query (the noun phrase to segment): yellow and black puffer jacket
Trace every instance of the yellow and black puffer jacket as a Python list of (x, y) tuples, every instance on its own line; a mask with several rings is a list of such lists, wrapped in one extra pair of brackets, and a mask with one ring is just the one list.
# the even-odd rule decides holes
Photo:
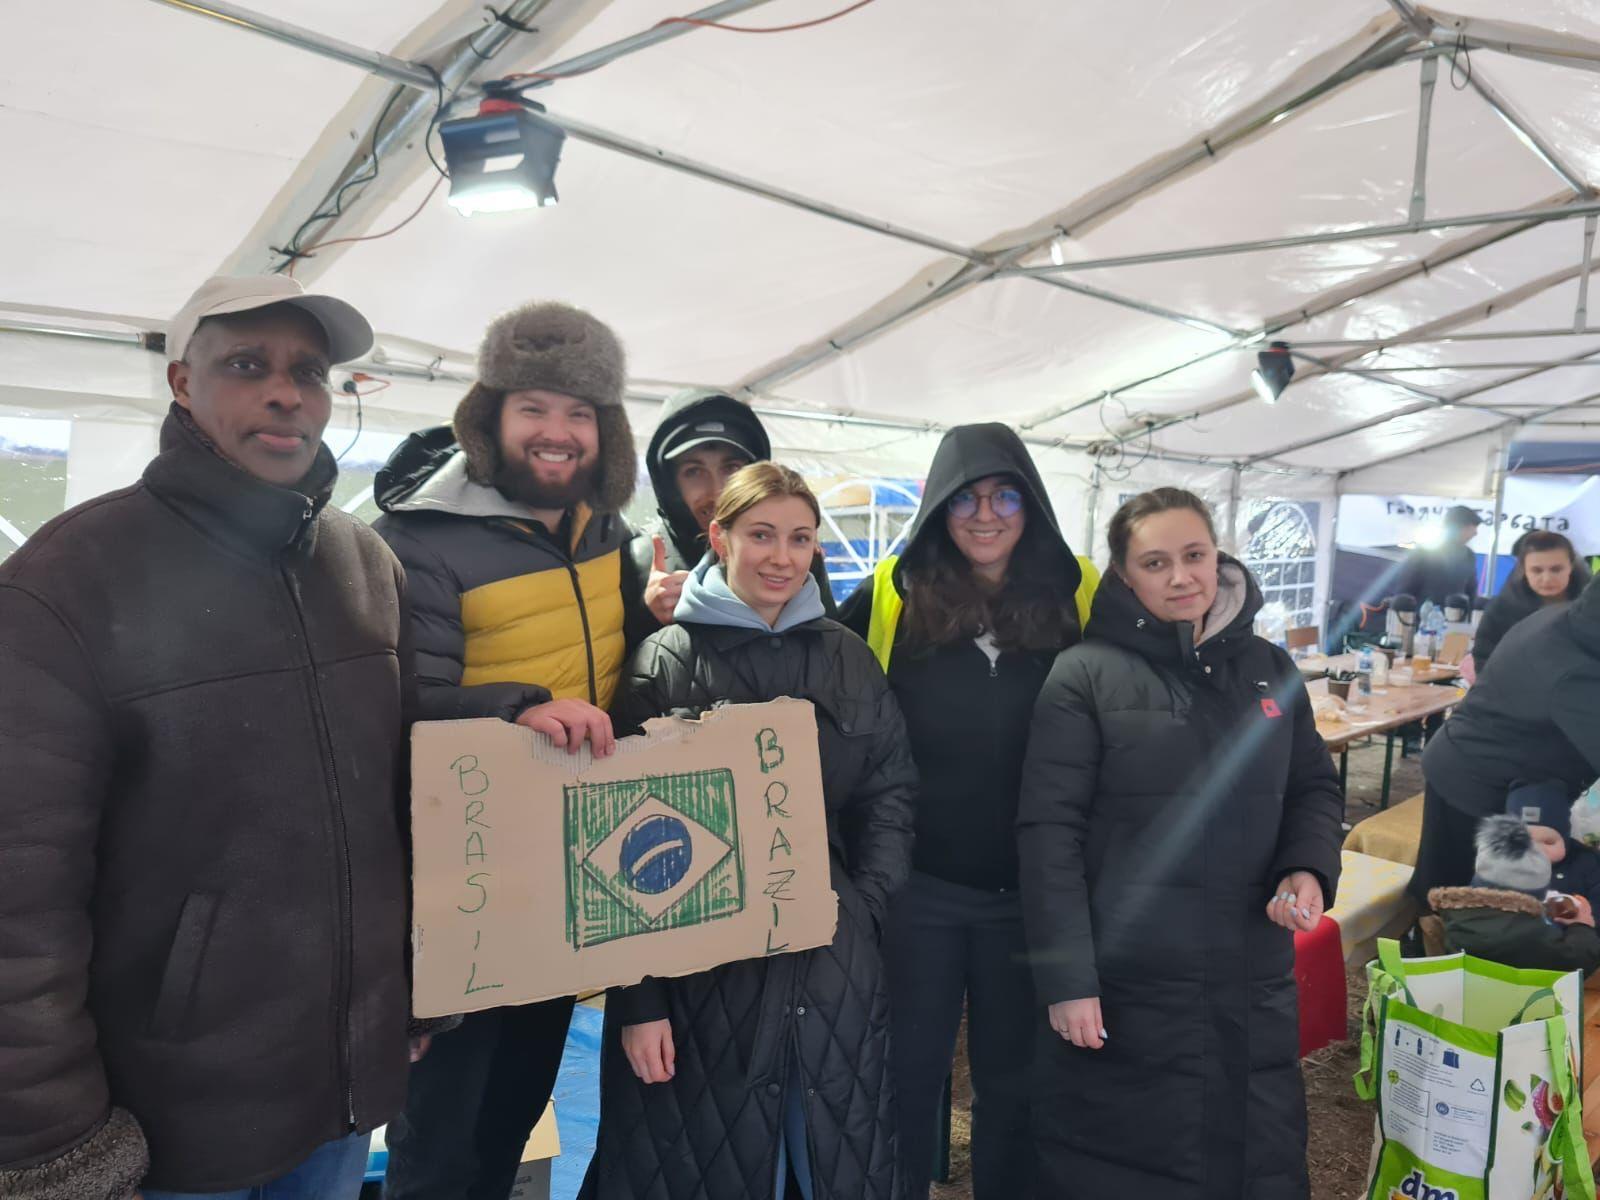
[(576, 505), (558, 530), (548, 531), (521, 507), (491, 487), (472, 482), (449, 427), (413, 434), (380, 472), (375, 483), (376, 501), (385, 514), (374, 525), (405, 566), (418, 688), (418, 717), (430, 720), (491, 716), (512, 719), (524, 708), (554, 698), (577, 698), (608, 709), (630, 648), (624, 627), (638, 627), (643, 588), (626, 547), (634, 533), (620, 516)]

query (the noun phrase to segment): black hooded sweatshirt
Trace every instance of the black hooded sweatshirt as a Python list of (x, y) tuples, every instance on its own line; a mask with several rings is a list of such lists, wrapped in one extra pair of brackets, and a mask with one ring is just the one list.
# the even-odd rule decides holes
[[(689, 390), (674, 396), (666, 402), (646, 452), (646, 464), (661, 521), (660, 530), (645, 530), (631, 545), (635, 568), (646, 580), (653, 566), (654, 548), (652, 534), (660, 534), (666, 544), (668, 572), (692, 570), (706, 554), (707, 539), (678, 489), (674, 465), (662, 459), (662, 452), (669, 440), (687, 425), (725, 426), (731, 440), (755, 454), (755, 461), (771, 460), (771, 440), (758, 416), (749, 406), (725, 394), (708, 390)], [(815, 558), (811, 572), (818, 582), (826, 614), (834, 618), (838, 613), (821, 553)]]
[[(992, 663), (987, 652), (971, 637), (930, 649), (907, 647), (904, 615), (898, 627), (888, 675), (905, 717), (912, 750), (922, 781), (916, 812), (914, 869), (949, 882), (990, 891), (1011, 891), (1018, 886), (1018, 860), (1015, 826), (1022, 770), (1035, 700), (1058, 651), (1079, 641), (1075, 624), (1063, 646), (1034, 650), (1006, 650)], [(967, 484), (992, 475), (1011, 475), (1028, 497), (1028, 519), (1046, 521), (1052, 534), (1047, 545), (1060, 554), (1052, 564), (1064, 603), (1071, 607), (1082, 572), (1060, 529), (1037, 469), (1018, 435), (1005, 424), (993, 423), (955, 427), (944, 436), (932, 462), (921, 502), (893, 577), (903, 597), (907, 594), (906, 562), (914, 564), (933, 549), (932, 534), (943, 527), (946, 502)], [(845, 602), (839, 619), (862, 637), (867, 636), (875, 581), (869, 577)]]

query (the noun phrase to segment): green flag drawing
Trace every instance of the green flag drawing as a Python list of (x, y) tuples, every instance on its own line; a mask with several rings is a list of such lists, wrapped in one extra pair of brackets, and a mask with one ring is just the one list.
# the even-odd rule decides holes
[(744, 904), (744, 868), (739, 848), (733, 775), (725, 768), (564, 787), (567, 893), (567, 940), (574, 950), (638, 934), (697, 925), (742, 911)]

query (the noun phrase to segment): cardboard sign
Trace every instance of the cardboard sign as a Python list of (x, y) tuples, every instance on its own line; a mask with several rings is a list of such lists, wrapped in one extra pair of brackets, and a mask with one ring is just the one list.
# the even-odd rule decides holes
[(586, 748), (572, 755), (527, 728), (495, 720), (420, 723), (413, 728), (414, 1014), (423, 1018), (518, 1004), (636, 982), (644, 976), (678, 976), (743, 959), (812, 948), (832, 941), (838, 901), (831, 887), (815, 715), (809, 702), (786, 699), (763, 704), (722, 706), (697, 721), (666, 717), (649, 722), (643, 735), (618, 740), (615, 754), (596, 761)]

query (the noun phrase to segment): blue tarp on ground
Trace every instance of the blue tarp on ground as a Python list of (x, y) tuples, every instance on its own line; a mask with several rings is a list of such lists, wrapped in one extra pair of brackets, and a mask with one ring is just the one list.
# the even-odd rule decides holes
[(562, 1153), (553, 1163), (551, 1193), (552, 1200), (575, 1200), (594, 1150), (599, 1122), (600, 1055), (603, 1011), (586, 1005), (578, 1005), (574, 1011), (554, 1095)]

